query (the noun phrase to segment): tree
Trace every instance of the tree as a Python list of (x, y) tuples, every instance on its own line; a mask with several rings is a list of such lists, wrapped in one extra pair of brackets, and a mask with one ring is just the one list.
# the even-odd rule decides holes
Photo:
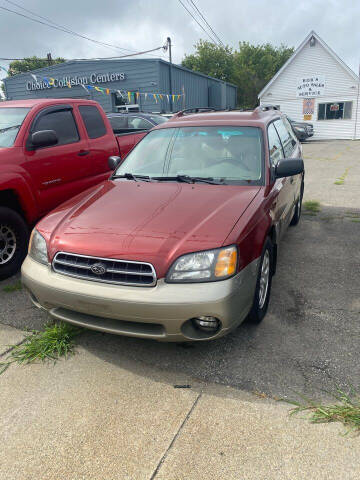
[(279, 47), (275, 47), (268, 43), (261, 45), (252, 45), (247, 42), (239, 42), (239, 50), (234, 52), (234, 72), (232, 80), (238, 87), (238, 102), (241, 107), (246, 108), (254, 108), (258, 103), (258, 94), (293, 53), (294, 49), (283, 45)]
[[(9, 76), (13, 76), (17, 74), (22, 73), (28, 72), (39, 68), (48, 67), (49, 63), (48, 59), (41, 58), (35, 56), (26, 58), (22, 60), (16, 60), (11, 62), (8, 70)], [(64, 58), (59, 57), (51, 60), (51, 65), (65, 62)]]
[(283, 45), (279, 47), (275, 47), (268, 43), (261, 45), (252, 45), (247, 42), (239, 42), (239, 49), (234, 51), (229, 47), (220, 47), (208, 41), (201, 40), (195, 45), (196, 53), (189, 55), (185, 55), (182, 65), (192, 70), (226, 81), (236, 84), (238, 88), (238, 105), (243, 108), (254, 108), (258, 103), (257, 95), (266, 84), (289, 58), (293, 54), (294, 48)]
[(229, 82), (232, 77), (233, 61), (233, 55), (232, 50), (229, 46), (223, 47), (214, 44), (208, 41), (201, 40), (194, 46), (196, 50), (195, 54), (186, 55), (182, 62), (182, 66), (195, 71)]

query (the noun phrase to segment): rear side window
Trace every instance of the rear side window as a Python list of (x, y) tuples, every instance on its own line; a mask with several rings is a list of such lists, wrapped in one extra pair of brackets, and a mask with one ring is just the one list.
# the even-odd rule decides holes
[(85, 125), (89, 138), (94, 139), (104, 136), (106, 133), (106, 128), (102, 117), (97, 107), (89, 105), (84, 106), (79, 106), (79, 110)]
[(115, 131), (120, 130), (127, 129), (128, 125), (128, 117), (126, 116), (115, 116), (113, 117), (108, 117), (113, 130)]
[(281, 119), (274, 121), (274, 124), (279, 135), (284, 151), (285, 157), (290, 157), (293, 153), (296, 142), (290, 134), (284, 123)]
[(151, 129), (153, 126), (149, 121), (143, 118), (139, 117), (129, 117), (128, 124), (129, 122), (129, 128), (136, 129)]
[(57, 145), (61, 145), (73, 143), (79, 141), (79, 136), (76, 124), (71, 110), (61, 110), (57, 111), (53, 111), (40, 116), (32, 129), (32, 133), (44, 130), (54, 130), (57, 135), (58, 139)]
[(272, 165), (276, 165), (280, 159), (284, 158), (282, 148), (279, 137), (273, 123), (271, 123), (268, 128), (268, 137), (269, 149), (270, 161)]

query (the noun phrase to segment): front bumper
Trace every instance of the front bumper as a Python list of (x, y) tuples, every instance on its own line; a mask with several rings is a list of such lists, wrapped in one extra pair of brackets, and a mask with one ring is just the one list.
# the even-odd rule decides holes
[[(206, 340), (223, 336), (242, 322), (249, 312), (254, 298), (258, 266), (258, 259), (252, 262), (233, 278), (219, 282), (184, 284), (169, 284), (160, 279), (155, 287), (135, 287), (107, 284), (79, 279), (55, 273), (50, 266), (42, 265), (28, 256), (22, 266), (22, 282), (27, 289), (34, 304), (38, 307), (48, 311), (53, 318), (84, 327), (109, 333), (167, 341)], [(214, 334), (205, 333), (194, 327), (190, 319), (204, 315), (216, 317), (221, 321), (221, 328)]]

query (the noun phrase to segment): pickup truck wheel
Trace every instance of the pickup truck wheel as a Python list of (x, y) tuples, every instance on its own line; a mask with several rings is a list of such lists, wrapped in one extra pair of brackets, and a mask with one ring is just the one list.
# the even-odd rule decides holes
[(27, 253), (28, 235), (28, 228), (22, 217), (15, 211), (5, 207), (0, 207), (0, 280), (7, 278), (16, 273), (19, 269)]
[(273, 246), (271, 241), (268, 237), (265, 242), (260, 260), (255, 293), (253, 304), (249, 314), (248, 319), (251, 323), (259, 323), (262, 321), (266, 314), (270, 297), (271, 285), (272, 281), (274, 256), (273, 253)]
[(296, 226), (299, 222), (301, 214), (302, 206), (302, 201), (303, 195), (304, 185), (302, 184), (299, 198), (296, 205), (294, 214), (292, 219), (290, 223), (291, 226)]

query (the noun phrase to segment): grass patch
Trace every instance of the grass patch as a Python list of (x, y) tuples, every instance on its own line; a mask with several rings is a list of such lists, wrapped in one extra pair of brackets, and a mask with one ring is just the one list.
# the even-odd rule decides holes
[(343, 185), (346, 177), (348, 173), (349, 169), (348, 167), (343, 174), (343, 175), (338, 178), (334, 183), (336, 185)]
[(66, 357), (74, 352), (75, 343), (73, 339), (84, 330), (63, 322), (52, 324), (48, 324), (43, 331), (34, 331), (26, 336), (24, 341), (21, 344), (13, 346), (5, 362), (0, 363), (0, 374), (4, 372), (12, 363), (27, 364), (39, 361), (44, 362), (48, 360), (56, 361), (59, 357)]
[(310, 200), (310, 201), (303, 202), (303, 207), (305, 215), (306, 214), (312, 215), (316, 215), (320, 210), (320, 202), (314, 200)]
[(11, 285), (7, 285), (1, 289), (5, 292), (10, 293), (22, 290), (22, 284), (20, 280)]
[(308, 413), (310, 422), (316, 424), (338, 422), (342, 423), (347, 429), (346, 433), (352, 432), (355, 433), (360, 434), (360, 396), (352, 387), (349, 394), (346, 393), (339, 388), (337, 388), (337, 393), (332, 395), (337, 402), (331, 405), (324, 405), (303, 397), (304, 402), (289, 401), (285, 401), (295, 406), (290, 412), (290, 415), (294, 415), (303, 412)]
[(357, 223), (360, 223), (360, 219), (358, 218), (353, 218), (352, 217), (351, 222)]

